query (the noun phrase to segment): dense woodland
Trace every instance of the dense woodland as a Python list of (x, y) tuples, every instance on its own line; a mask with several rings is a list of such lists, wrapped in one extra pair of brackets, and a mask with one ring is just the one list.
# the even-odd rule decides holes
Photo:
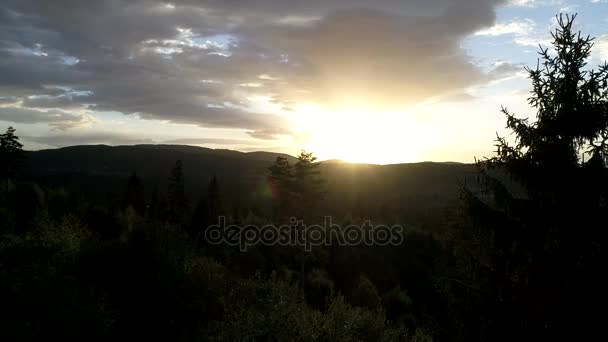
[[(447, 341), (582, 340), (602, 330), (605, 290), (604, 251), (608, 196), (607, 150), (608, 130), (608, 64), (594, 70), (586, 65), (594, 40), (572, 30), (575, 17), (558, 17), (559, 28), (553, 33), (554, 47), (540, 50), (539, 66), (528, 70), (532, 86), (529, 102), (536, 115), (524, 120), (502, 108), (512, 137), (498, 137), (496, 154), (473, 165), (430, 163), (406, 165), (354, 165), (331, 161), (319, 163), (312, 153), (302, 152), (297, 158), (267, 153), (243, 153), (182, 146), (83, 146), (26, 153), (12, 127), (0, 136), (0, 286), (1, 336), (7, 340), (84, 340), (137, 339), (239, 341)], [(316, 246), (308, 253), (300, 246), (254, 246), (243, 253), (235, 246), (207, 244), (204, 231), (221, 217), (234, 224), (281, 224), (294, 217), (309, 223), (321, 222), (328, 215), (340, 226), (365, 222), (405, 226), (404, 242), (397, 246)]]

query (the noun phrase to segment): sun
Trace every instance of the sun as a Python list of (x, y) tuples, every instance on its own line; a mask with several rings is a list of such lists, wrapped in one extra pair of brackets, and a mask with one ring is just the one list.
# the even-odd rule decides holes
[(295, 128), (306, 137), (304, 148), (318, 156), (320, 160), (338, 159), (347, 162), (360, 163), (386, 164), (416, 161), (419, 156), (416, 142), (422, 133), (419, 126), (407, 112), (397, 111), (375, 111), (371, 109), (351, 108), (345, 108), (338, 110), (330, 110), (314, 105), (305, 105), (297, 109)]

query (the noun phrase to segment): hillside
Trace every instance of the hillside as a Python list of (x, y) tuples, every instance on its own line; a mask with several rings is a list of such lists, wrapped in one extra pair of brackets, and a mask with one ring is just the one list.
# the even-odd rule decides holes
[[(168, 175), (176, 160), (183, 160), (187, 193), (191, 202), (196, 202), (205, 192), (209, 181), (214, 175), (218, 177), (225, 202), (229, 205), (263, 209), (269, 200), (266, 182), (267, 169), (278, 156), (286, 156), (292, 163), (297, 160), (291, 156), (267, 152), (256, 152), (246, 153), (228, 150), (216, 150), (200, 147), (177, 145), (150, 145), (119, 146), (91, 145), (28, 152), (22, 175), (22, 180), (34, 180), (42, 184), (67, 187), (71, 190), (101, 196), (121, 197), (128, 176), (135, 172), (142, 179), (148, 197), (154, 192), (163, 193), (166, 188)], [(322, 163), (321, 171), (326, 182), (327, 193), (325, 203), (328, 215), (344, 216), (348, 215), (361, 218), (381, 218), (395, 222), (406, 222), (424, 226), (434, 224), (438, 217), (445, 218), (443, 212), (457, 203), (458, 195), (458, 185), (472, 175), (473, 169), (472, 165), (453, 163), (421, 163), (386, 165), (352, 164), (333, 161)]]

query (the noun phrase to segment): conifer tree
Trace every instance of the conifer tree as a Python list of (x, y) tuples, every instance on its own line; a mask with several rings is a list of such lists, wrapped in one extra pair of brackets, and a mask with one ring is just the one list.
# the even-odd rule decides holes
[(187, 213), (187, 201), (185, 193), (185, 183), (183, 171), (183, 164), (181, 160), (178, 160), (171, 171), (169, 179), (168, 196), (170, 219), (177, 222), (181, 222)]
[(315, 217), (315, 210), (324, 194), (323, 185), (323, 181), (321, 177), (319, 168), (320, 164), (312, 152), (301, 151), (297, 161), (294, 167), (295, 171), (294, 188), (299, 204), (299, 216), (308, 219)]
[(146, 208), (146, 204), (144, 191), (142, 182), (135, 172), (128, 179), (127, 188), (125, 193), (124, 204), (125, 207), (132, 206), (136, 213), (140, 215), (144, 215)]
[(222, 206), (218, 181), (217, 176), (216, 178), (215, 174), (209, 183), (207, 195), (207, 200), (209, 220), (207, 223), (208, 225), (218, 223), (218, 218), (222, 213)]
[(202, 231), (204, 233), (206, 229), (212, 225), (218, 224), (220, 216), (224, 214), (217, 177), (213, 176), (208, 185), (207, 192), (199, 201), (196, 206), (192, 219), (192, 226), (190, 230), (191, 237), (200, 238)]
[(271, 188), (273, 199), (273, 203), (274, 219), (277, 221), (288, 218), (288, 216), (292, 215), (291, 210), (293, 202), (294, 192), (294, 174), (293, 167), (285, 157), (280, 156), (276, 158), (275, 163), (269, 168), (270, 174), (268, 178), (268, 182)]
[(509, 143), (505, 137), (498, 137), (496, 155), (478, 162), (483, 192), (463, 189), (464, 202), (470, 215), (470, 225), (467, 233), (467, 257), (470, 261), (466, 282), (475, 290), (484, 326), (478, 326), (488, 340), (549, 340), (566, 337), (575, 340), (601, 326), (593, 308), (594, 301), (604, 298), (600, 270), (605, 267), (600, 260), (604, 253), (608, 187), (608, 176), (606, 166), (606, 141), (608, 137), (608, 67), (605, 63), (596, 70), (586, 67), (594, 39), (575, 32), (573, 26), (576, 16), (560, 15), (557, 19), (558, 28), (552, 33), (553, 49), (541, 48), (539, 65), (534, 69), (527, 69), (533, 85), (529, 103), (536, 111), (535, 120), (519, 118), (503, 107), (508, 129), (514, 133), (514, 143)]
[(15, 135), (16, 128), (9, 127), (4, 134), (0, 134), (0, 160), (2, 163), (0, 170), (2, 177), (5, 181), (5, 186), (8, 191), (9, 179), (14, 176), (24, 156), (23, 146), (19, 141), (19, 137)]

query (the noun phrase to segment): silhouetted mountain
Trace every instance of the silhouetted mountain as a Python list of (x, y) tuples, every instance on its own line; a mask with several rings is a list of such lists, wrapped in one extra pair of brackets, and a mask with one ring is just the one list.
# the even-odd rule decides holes
[[(285, 156), (292, 164), (296, 159), (289, 155), (266, 152), (243, 152), (179, 145), (147, 145), (121, 146), (89, 145), (28, 152), (22, 174), (22, 178), (35, 180), (41, 184), (67, 187), (71, 190), (104, 197), (122, 193), (129, 176), (135, 172), (142, 180), (147, 196), (151, 196), (153, 191), (164, 192), (167, 187), (167, 176), (176, 160), (183, 160), (187, 196), (195, 201), (203, 195), (211, 178), (217, 175), (227, 204), (237, 204), (241, 207), (265, 206), (269, 200), (268, 189), (266, 182), (269, 167), (278, 156)], [(458, 185), (475, 172), (473, 165), (453, 163), (422, 163), (389, 165), (353, 164), (335, 161), (322, 162), (321, 172), (327, 183), (327, 192), (324, 206), (328, 215), (341, 216), (367, 217), (412, 223), (423, 226), (434, 226), (437, 220), (446, 220), (443, 211), (454, 206), (458, 197)]]

